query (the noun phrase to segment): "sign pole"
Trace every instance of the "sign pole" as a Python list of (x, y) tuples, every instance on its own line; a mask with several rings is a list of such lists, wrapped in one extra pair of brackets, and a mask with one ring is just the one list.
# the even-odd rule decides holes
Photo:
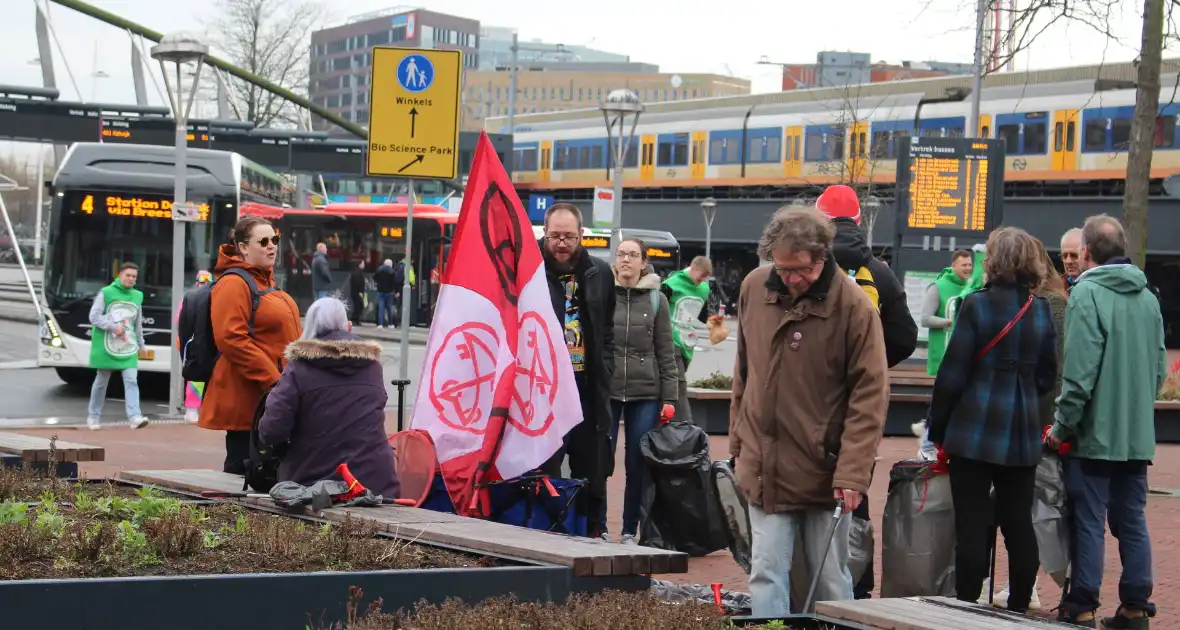
[(408, 195), (405, 236), (405, 257), (403, 278), (400, 330), (400, 380), (409, 381), (409, 347), (408, 336), (412, 302), (412, 288), (410, 280), (413, 261), (412, 257), (413, 227), (413, 212), (415, 200), (414, 179), (408, 179)]

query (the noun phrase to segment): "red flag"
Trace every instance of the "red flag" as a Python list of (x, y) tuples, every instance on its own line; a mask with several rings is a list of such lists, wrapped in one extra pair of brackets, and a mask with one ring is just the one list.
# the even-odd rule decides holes
[[(444, 272), (413, 412), (412, 427), (428, 431), (436, 446), (441, 470), (458, 513), (468, 516), (486, 491), (476, 492), (479, 482), (513, 478), (540, 466), (559, 449), (564, 435), (583, 418), (563, 329), (553, 309), (542, 260), (528, 217), (485, 132), (478, 142), (458, 222)], [(488, 515), (488, 502), (483, 499), (481, 513)]]

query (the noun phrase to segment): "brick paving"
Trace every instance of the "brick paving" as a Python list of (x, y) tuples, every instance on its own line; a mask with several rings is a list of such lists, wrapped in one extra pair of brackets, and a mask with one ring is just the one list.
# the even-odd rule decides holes
[[(222, 433), (202, 430), (194, 426), (153, 426), (136, 432), (121, 426), (96, 432), (68, 429), (58, 431), (59, 437), (64, 440), (106, 447), (106, 462), (82, 464), (84, 473), (92, 477), (113, 475), (123, 469), (183, 468), (219, 468), (224, 454)], [(1152, 624), (1155, 629), (1180, 629), (1180, 606), (1172, 603), (1171, 596), (1180, 597), (1180, 567), (1171, 561), (1180, 547), (1180, 497), (1153, 495), (1148, 499), (1148, 521), (1153, 543), (1155, 588), (1154, 598), (1161, 611)], [(883, 441), (879, 453), (882, 458), (870, 492), (872, 520), (877, 527), (876, 574), (880, 580), (880, 526), (888, 481), (887, 469), (892, 462), (914, 456), (918, 441), (913, 438), (890, 438)], [(725, 550), (706, 557), (691, 559), (688, 574), (660, 576), (677, 582), (706, 584), (720, 582), (730, 589), (746, 590), (747, 578)], [(1180, 445), (1160, 445), (1156, 463), (1149, 471), (1149, 482), (1152, 487), (1180, 489)], [(1105, 578), (1102, 592), (1103, 614), (1112, 614), (1117, 604), (1117, 584), (1120, 566), (1113, 538), (1108, 535)], [(609, 483), (610, 503), (608, 516), (611, 532), (619, 532), (624, 478), (622, 452), (619, 448), (616, 474)], [(1047, 575), (1042, 574), (1037, 589), (1046, 614), (1060, 599), (1060, 590)], [(727, 452), (726, 437), (714, 436), (709, 440), (714, 457), (725, 457)], [(998, 583), (1001, 587), (1006, 581), (1006, 555), (1001, 545), (997, 560)], [(26, 430), (19, 433), (47, 436), (53, 432), (44, 430)], [(394, 431), (394, 420), (387, 421), (387, 429)]]

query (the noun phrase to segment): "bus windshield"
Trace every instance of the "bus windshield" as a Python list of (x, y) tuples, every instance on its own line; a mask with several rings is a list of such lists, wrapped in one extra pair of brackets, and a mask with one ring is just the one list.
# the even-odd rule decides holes
[[(126, 191), (74, 190), (58, 190), (54, 211), (55, 225), (51, 232), (50, 255), (46, 262), (44, 290), (51, 309), (71, 301), (92, 299), (101, 288), (111, 283), (123, 262), (134, 261), (140, 266), (137, 288), (144, 292), (144, 306), (171, 308), (172, 238), (173, 222), (171, 218), (172, 195), (146, 194)], [(213, 220), (188, 224), (185, 267), (186, 282), (200, 269), (211, 269), (216, 261), (217, 250), (236, 219), (234, 198), (190, 198), (202, 210), (215, 206), (226, 210), (212, 213), (204, 210), (206, 220), (211, 215)]]

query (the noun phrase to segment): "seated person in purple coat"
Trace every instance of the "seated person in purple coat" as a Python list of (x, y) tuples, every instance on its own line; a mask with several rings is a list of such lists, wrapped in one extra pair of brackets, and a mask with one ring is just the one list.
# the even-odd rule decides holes
[(347, 463), (352, 474), (368, 489), (388, 499), (399, 499), (399, 484), (395, 470), (393, 453), (385, 435), (384, 414), (387, 399), (380, 360), (381, 346), (374, 342), (364, 341), (352, 333), (346, 306), (336, 298), (326, 297), (316, 301), (308, 310), (301, 338), (289, 344), (284, 353), (288, 363), (280, 379), (269, 395), (264, 414), (259, 423), (259, 437), (265, 445), (290, 444), (279, 468), (279, 480), (308, 485), (323, 479), (336, 479), (335, 470), (340, 463)]

